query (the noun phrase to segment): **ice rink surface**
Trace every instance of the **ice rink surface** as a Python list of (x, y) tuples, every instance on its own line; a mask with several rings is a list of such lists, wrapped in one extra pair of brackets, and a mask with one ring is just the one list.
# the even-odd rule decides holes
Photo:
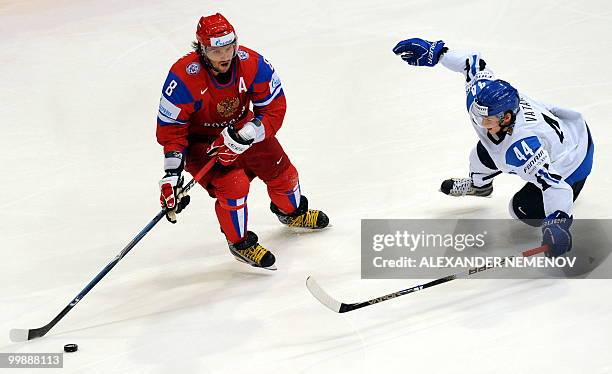
[[(362, 300), (416, 284), (416, 280), (360, 280), (360, 218), (507, 218), (507, 200), (523, 185), (519, 177), (498, 176), (492, 199), (451, 199), (438, 192), (441, 179), (467, 175), (467, 155), (477, 140), (465, 114), (462, 77), (441, 67), (412, 69), (390, 52), (397, 41), (413, 36), (445, 40), (450, 47), (480, 50), (497, 74), (534, 98), (577, 109), (585, 114), (596, 144), (595, 167), (574, 209), (577, 218), (610, 218), (612, 93), (610, 73), (612, 5), (606, 1), (308, 1), (121, 1), (0, 1), (0, 59), (2, 118), (2, 178), (0, 200), (0, 352), (60, 352), (65, 343), (79, 343), (79, 352), (65, 355), (63, 368), (44, 373), (363, 373), (612, 373), (612, 283), (608, 280), (462, 280), (344, 315), (330, 313), (309, 294), (303, 282), (310, 273), (332, 294), (345, 301)], [(199, 16), (220, 11), (236, 26), (240, 43), (259, 51), (273, 63), (282, 79), (289, 109), (278, 136), (300, 173), (302, 189), (314, 207), (326, 210), (335, 226), (325, 232), (297, 235), (282, 227), (268, 209), (269, 201), (262, 182), (254, 181), (249, 199), (250, 227), (277, 256), (278, 272), (257, 271), (231, 258), (213, 212), (213, 202), (202, 189), (192, 192), (192, 203), (175, 226), (163, 221), (45, 338), (19, 344), (8, 341), (9, 328), (39, 328), (57, 314), (158, 211), (158, 181), (162, 175), (162, 152), (155, 139), (155, 118), (162, 85), (171, 64), (189, 50)]]

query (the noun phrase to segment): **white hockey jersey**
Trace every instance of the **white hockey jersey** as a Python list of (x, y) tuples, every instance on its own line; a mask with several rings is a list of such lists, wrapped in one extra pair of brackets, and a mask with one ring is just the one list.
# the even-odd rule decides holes
[[(572, 216), (573, 198), (572, 184), (585, 179), (591, 171), (594, 147), (586, 124), (581, 114), (575, 111), (536, 101), (523, 94), (519, 91), (520, 107), (513, 129), (498, 136), (489, 134), (487, 130), (471, 119), (472, 124), (482, 144), (488, 152), (498, 169), (503, 172), (518, 175), (526, 181), (533, 183), (542, 190), (545, 214), (549, 215), (560, 210)], [(484, 85), (484, 81), (497, 79), (478, 53), (454, 51), (449, 50), (441, 58), (442, 65), (453, 71), (463, 73), (465, 78), (466, 104), (468, 111), (476, 95)]]

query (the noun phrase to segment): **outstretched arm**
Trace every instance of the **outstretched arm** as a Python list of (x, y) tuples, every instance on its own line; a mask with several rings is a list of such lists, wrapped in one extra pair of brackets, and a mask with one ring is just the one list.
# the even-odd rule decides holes
[(467, 106), (468, 110), (474, 98), (481, 87), (476, 83), (481, 80), (492, 80), (496, 79), (492, 71), (478, 52), (465, 51), (449, 49), (442, 40), (432, 42), (418, 38), (412, 38), (401, 41), (393, 48), (393, 52), (409, 64), (415, 66), (423, 66), (432, 67), (440, 63), (449, 70), (463, 74), (465, 79), (465, 88), (467, 96)]
[(449, 70), (462, 73), (465, 77), (466, 87), (471, 85), (475, 82), (482, 79), (489, 80), (495, 80), (494, 72), (490, 69), (485, 61), (478, 52), (454, 50), (449, 49), (441, 56), (440, 63)]

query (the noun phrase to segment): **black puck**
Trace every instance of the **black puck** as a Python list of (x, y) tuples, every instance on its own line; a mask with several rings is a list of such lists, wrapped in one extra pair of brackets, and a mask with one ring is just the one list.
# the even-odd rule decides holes
[(67, 352), (76, 352), (78, 349), (78, 345), (73, 343), (68, 344), (64, 345), (64, 351)]

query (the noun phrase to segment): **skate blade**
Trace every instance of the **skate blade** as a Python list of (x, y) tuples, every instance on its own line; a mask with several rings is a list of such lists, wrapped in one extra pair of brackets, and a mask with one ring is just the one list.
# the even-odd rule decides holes
[(248, 261), (240, 257), (234, 255), (234, 258), (238, 261), (252, 266), (252, 267), (264, 269), (272, 271), (276, 271), (278, 269), (277, 268), (274, 264), (268, 267), (264, 267), (255, 263)]
[(328, 225), (322, 228), (314, 228), (300, 227), (296, 227), (286, 226), (289, 230), (295, 233), (310, 233), (314, 232), (323, 231), (333, 226), (330, 222)]
[(491, 198), (492, 196), (492, 194), (486, 195), (487, 196), (475, 195), (470, 195), (470, 194), (458, 196), (453, 195), (444, 193), (441, 189), (437, 190), (442, 193), (446, 196), (453, 197), (453, 198), (470, 197), (474, 197)]

